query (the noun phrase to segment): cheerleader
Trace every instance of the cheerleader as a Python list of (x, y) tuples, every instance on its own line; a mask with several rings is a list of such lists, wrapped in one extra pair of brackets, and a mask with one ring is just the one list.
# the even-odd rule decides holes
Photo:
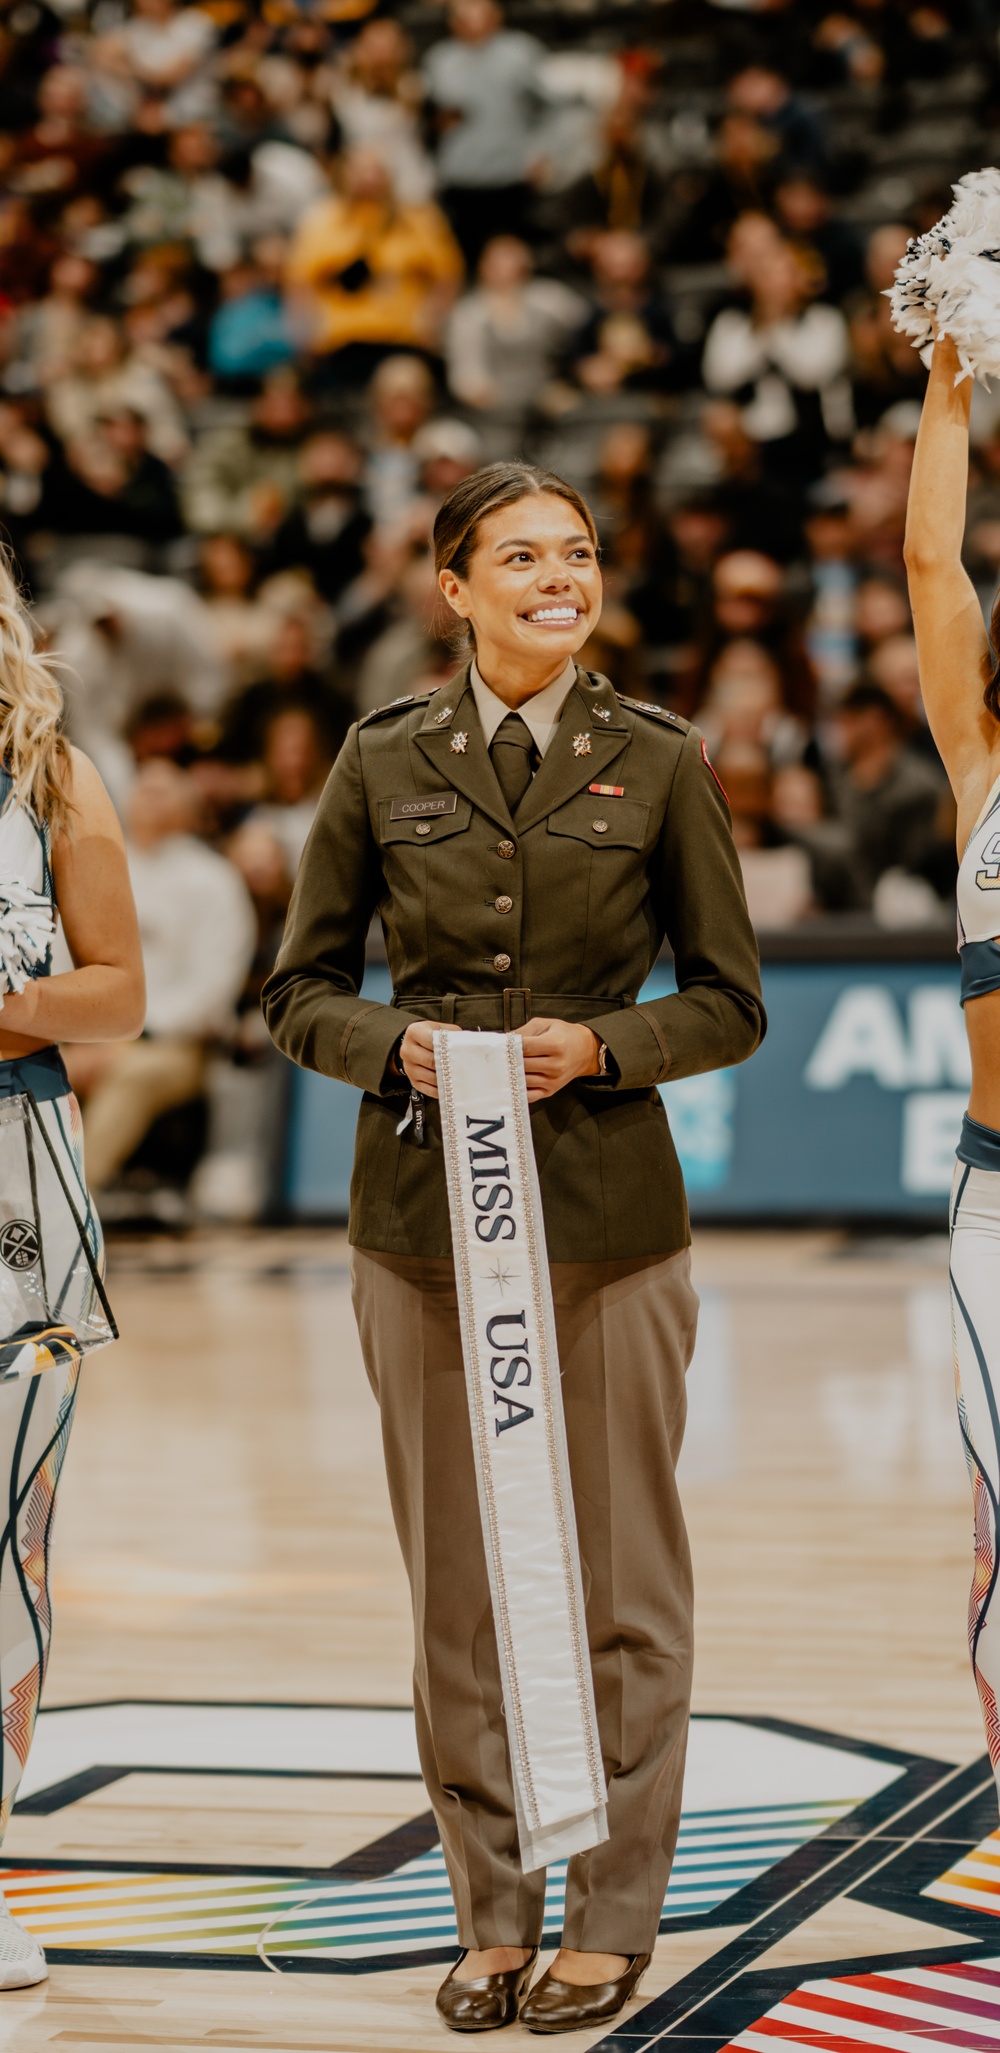
[(979, 601), (962, 561), (968, 470), (968, 431), (973, 371), (996, 373), (1000, 338), (999, 270), (989, 255), (1000, 229), (1000, 180), (993, 170), (961, 180), (952, 212), (928, 235), (910, 245), (892, 294), (895, 324), (932, 358), (915, 453), (908, 503), (905, 552), (925, 709), (957, 803), (958, 923), (962, 1002), (971, 1055), (972, 1086), (958, 1151), (950, 1208), (952, 1316), (959, 1423), (974, 1494), (975, 1558), (968, 1621), (970, 1650), (994, 1772), (1000, 1775), (1000, 1607), (993, 1601), (998, 1572), (997, 1513), (1000, 1490), (1000, 661), (1000, 597), (987, 635)]
[[(110, 800), (91, 762), (64, 741), (60, 729), (62, 697), (49, 660), (38, 652), (6, 558), (0, 557), (0, 1100), (32, 1093), (42, 1131), (38, 1153), (53, 1164), (82, 1226), (93, 1265), (101, 1264), (100, 1228), (85, 1191), (80, 1115), (56, 1044), (60, 1041), (112, 1041), (135, 1037), (142, 1028), (145, 999), (141, 952), (121, 830)], [(79, 1370), (79, 1349), (50, 1337), (50, 1346), (31, 1349), (33, 1373), (24, 1374), (24, 1351), (7, 1345), (0, 1354), (0, 1391), (0, 1463), (7, 1514), (0, 1541), (0, 1833), (6, 1829), (28, 1755), (47, 1663), (51, 1626), (48, 1567), (55, 1498), (73, 1419)], [(11, 1917), (0, 1893), (0, 1990), (30, 1986), (47, 1978), (45, 1956), (37, 1941)], [(14, 1204), (0, 1159), (0, 1315), (26, 1262), (24, 1223), (9, 1217)], [(64, 974), (50, 975), (56, 908), (74, 966)]]

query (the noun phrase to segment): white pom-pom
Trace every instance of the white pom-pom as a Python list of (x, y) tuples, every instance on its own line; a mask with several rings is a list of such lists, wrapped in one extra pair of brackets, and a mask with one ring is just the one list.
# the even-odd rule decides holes
[(22, 993), (29, 979), (45, 962), (55, 931), (51, 902), (47, 897), (34, 891), (19, 878), (0, 877), (0, 1011), (6, 992)]
[(927, 364), (933, 352), (934, 325), (955, 342), (960, 362), (959, 379), (974, 375), (987, 387), (990, 376), (1000, 376), (1000, 170), (989, 167), (961, 178), (953, 188), (956, 203), (926, 234), (911, 241), (896, 271), (894, 285), (887, 291), (895, 329), (910, 338)]

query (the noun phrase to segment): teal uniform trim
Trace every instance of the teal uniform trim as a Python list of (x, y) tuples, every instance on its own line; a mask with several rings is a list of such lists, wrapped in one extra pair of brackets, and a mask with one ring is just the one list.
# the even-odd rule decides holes
[(963, 1006), (969, 1000), (989, 993), (1000, 988), (1000, 939), (963, 942), (959, 949), (961, 972), (960, 1002)]
[(51, 1045), (20, 1058), (0, 1062), (0, 1101), (30, 1092), (38, 1102), (51, 1101), (69, 1094), (71, 1088), (63, 1060), (56, 1045)]
[(1000, 1132), (971, 1119), (966, 1112), (963, 1119), (962, 1131), (957, 1150), (957, 1159), (966, 1165), (995, 1172), (1000, 1171)]

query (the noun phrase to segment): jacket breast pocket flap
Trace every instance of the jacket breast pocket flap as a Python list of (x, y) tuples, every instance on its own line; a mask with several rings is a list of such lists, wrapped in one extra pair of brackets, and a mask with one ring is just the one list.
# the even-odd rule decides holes
[(408, 797), (403, 802), (415, 808), (404, 817), (393, 819), (391, 815), (394, 803), (392, 799), (380, 799), (379, 804), (379, 835), (381, 845), (402, 844), (427, 847), (467, 830), (470, 824), (473, 810), (471, 802), (463, 797), (448, 793), (439, 796), (456, 797), (455, 810), (437, 812), (418, 810), (423, 805), (431, 804), (438, 794)]
[(638, 801), (581, 794), (549, 816), (548, 832), (567, 836), (586, 843), (593, 848), (624, 847), (640, 850), (646, 843), (650, 806)]

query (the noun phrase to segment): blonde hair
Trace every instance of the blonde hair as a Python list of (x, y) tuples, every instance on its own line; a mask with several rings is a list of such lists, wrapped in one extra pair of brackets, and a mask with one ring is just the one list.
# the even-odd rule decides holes
[(72, 810), (68, 789), (70, 761), (68, 747), (61, 730), (63, 694), (55, 673), (55, 660), (36, 649), (34, 628), (20, 592), (9, 553), (0, 544), (0, 760), (12, 778), (17, 798), (55, 833), (67, 828)]

